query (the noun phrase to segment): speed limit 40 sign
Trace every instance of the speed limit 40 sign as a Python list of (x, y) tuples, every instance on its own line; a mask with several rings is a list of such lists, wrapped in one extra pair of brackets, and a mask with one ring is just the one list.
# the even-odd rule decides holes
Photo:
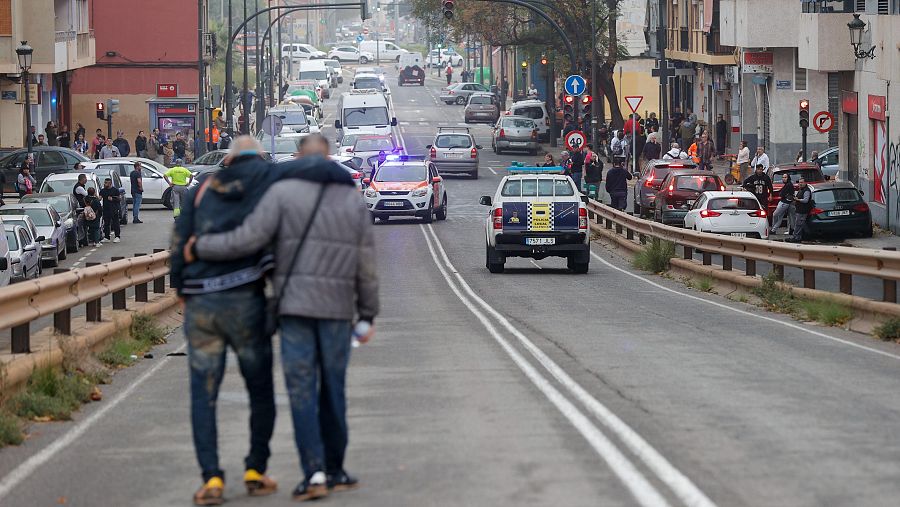
[(584, 133), (580, 131), (572, 131), (565, 136), (565, 144), (570, 150), (577, 151), (581, 150), (585, 146), (586, 142), (586, 138)]

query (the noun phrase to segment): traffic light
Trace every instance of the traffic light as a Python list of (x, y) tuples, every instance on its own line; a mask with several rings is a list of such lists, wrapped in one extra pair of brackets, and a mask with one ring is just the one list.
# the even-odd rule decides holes
[(107, 99), (107, 110), (110, 115), (115, 114), (119, 112), (119, 107), (120, 101), (117, 99)]
[(573, 121), (575, 117), (575, 97), (570, 95), (564, 95), (564, 103), (563, 110), (564, 114), (563, 116), (565, 121)]
[(367, 9), (368, 1), (362, 1), (360, 4), (360, 10), (361, 20), (364, 21), (368, 19), (369, 19), (369, 17)]
[(97, 102), (96, 105), (96, 116), (97, 118), (102, 120), (106, 120), (105, 112), (106, 110), (105, 104), (102, 102)]
[(542, 55), (540, 62), (543, 65), (547, 65), (548, 63), (548, 59), (547, 57)]
[(808, 128), (810, 123), (809, 112), (809, 103), (808, 99), (801, 99), (799, 105), (799, 123), (802, 128)]
[(528, 62), (523, 60), (520, 65), (521, 65), (522, 69), (527, 69), (528, 63)]
[(454, 15), (453, 11), (455, 4), (455, 0), (442, 0), (443, 14), (445, 19), (449, 20), (453, 19)]
[(581, 101), (582, 105), (587, 106), (591, 104), (592, 102), (592, 96), (588, 94), (586, 94), (582, 96)]

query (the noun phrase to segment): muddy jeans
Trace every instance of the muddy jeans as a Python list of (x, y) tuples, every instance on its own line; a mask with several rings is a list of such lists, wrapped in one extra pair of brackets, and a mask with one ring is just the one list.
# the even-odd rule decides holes
[(215, 476), (225, 478), (220, 466), (217, 445), (216, 402), (226, 363), (226, 349), (230, 346), (236, 354), (238, 363), (250, 399), (250, 450), (245, 460), (245, 467), (264, 473), (270, 456), (269, 444), (274, 429), (275, 411), (273, 384), (271, 338), (263, 334), (265, 314), (265, 300), (261, 287), (244, 287), (228, 291), (186, 297), (184, 328), (189, 350), (191, 397), (191, 417), (195, 449), (205, 482)]
[(342, 320), (309, 319), (300, 317), (282, 316), (280, 324), (283, 368), (290, 400), (295, 439), (305, 478), (309, 479), (315, 471), (324, 471), (327, 475), (342, 471), (348, 437), (345, 390), (346, 371), (350, 356), (351, 322)]

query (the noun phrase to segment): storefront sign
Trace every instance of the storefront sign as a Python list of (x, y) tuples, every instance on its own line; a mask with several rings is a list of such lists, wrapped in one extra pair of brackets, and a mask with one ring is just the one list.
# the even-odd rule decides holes
[[(29, 100), (31, 105), (38, 105), (42, 102), (40, 100), (41, 96), (40, 89), (41, 88), (39, 84), (29, 84)], [(24, 104), (25, 100), (25, 92), (24, 85), (20, 84), (18, 88), (17, 97), (16, 102), (20, 104)]]
[(157, 97), (166, 98), (173, 98), (178, 96), (178, 88), (177, 84), (157, 84)]
[(841, 95), (842, 112), (847, 114), (858, 115), (858, 92), (842, 90)]
[(160, 115), (183, 114), (195, 114), (196, 110), (196, 104), (161, 104), (163, 103), (157, 105), (157, 114)]
[(748, 74), (772, 74), (774, 70), (774, 57), (772, 52), (745, 52), (743, 60), (742, 72)]
[(869, 118), (876, 120), (885, 121), (886, 119), (886, 97), (880, 96), (868, 95), (868, 112)]

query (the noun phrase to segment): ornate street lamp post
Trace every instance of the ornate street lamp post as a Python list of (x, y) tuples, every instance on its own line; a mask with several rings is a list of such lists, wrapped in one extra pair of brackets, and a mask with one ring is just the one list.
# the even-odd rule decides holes
[(33, 148), (32, 143), (32, 135), (30, 129), (31, 124), (29, 72), (32, 65), (33, 52), (33, 48), (27, 44), (27, 41), (21, 41), (21, 45), (16, 48), (16, 52), (18, 60), (18, 64), (21, 70), (25, 96), (25, 132), (27, 151), (30, 154)]

